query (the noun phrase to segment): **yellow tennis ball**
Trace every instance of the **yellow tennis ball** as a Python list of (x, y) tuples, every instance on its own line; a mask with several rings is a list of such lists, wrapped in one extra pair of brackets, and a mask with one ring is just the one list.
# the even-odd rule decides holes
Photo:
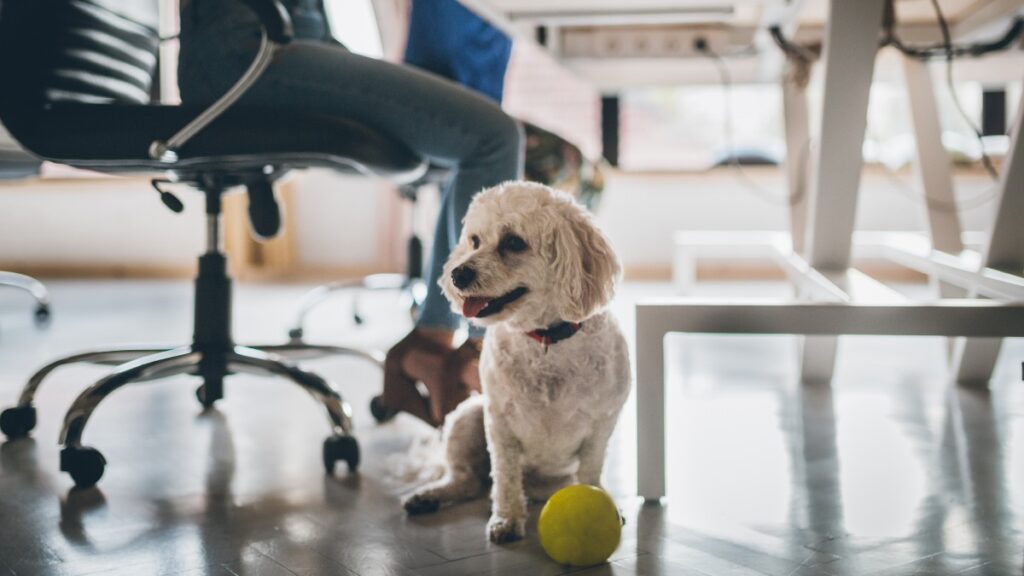
[(538, 523), (538, 532), (541, 545), (550, 557), (558, 563), (579, 566), (589, 566), (606, 561), (620, 544), (622, 521), (615, 503), (609, 495), (599, 488), (587, 485), (572, 485), (558, 491), (548, 501), (542, 510)]

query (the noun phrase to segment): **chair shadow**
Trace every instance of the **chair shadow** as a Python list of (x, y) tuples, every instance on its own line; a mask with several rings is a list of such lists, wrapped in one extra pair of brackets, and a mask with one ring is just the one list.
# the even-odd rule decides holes
[[(60, 533), (77, 551), (94, 558), (116, 561), (120, 554), (130, 557), (145, 556), (139, 568), (142, 574), (152, 564), (159, 565), (161, 570), (188, 570), (224, 566), (241, 572), (261, 573), (252, 563), (271, 562), (264, 558), (263, 544), (272, 538), (281, 539), (280, 527), (292, 516), (305, 514), (306, 503), (289, 498), (286, 493), (241, 498), (235, 493), (236, 463), (235, 441), (227, 415), (215, 409), (207, 409), (196, 417), (209, 428), (209, 453), (217, 456), (208, 458), (203, 492), (199, 495), (147, 500), (143, 504), (150, 514), (143, 519), (144, 528), (106, 529), (94, 532), (90, 528), (90, 517), (107, 513), (107, 501), (102, 491), (95, 487), (84, 490), (73, 488), (61, 500)], [(309, 561), (323, 567), (324, 573), (343, 572), (338, 564), (310, 549), (307, 553)], [(359, 489), (358, 476), (341, 482), (352, 489)]]

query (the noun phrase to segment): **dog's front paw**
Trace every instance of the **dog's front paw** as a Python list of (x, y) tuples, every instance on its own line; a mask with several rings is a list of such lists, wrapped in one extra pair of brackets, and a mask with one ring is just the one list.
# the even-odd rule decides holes
[(420, 494), (414, 494), (403, 500), (403, 507), (409, 515), (418, 515), (436, 512), (440, 506), (440, 500), (426, 497)]
[(525, 519), (521, 518), (506, 518), (496, 515), (492, 515), (488, 523), (487, 528), (490, 541), (498, 544), (511, 542), (522, 539), (525, 535)]

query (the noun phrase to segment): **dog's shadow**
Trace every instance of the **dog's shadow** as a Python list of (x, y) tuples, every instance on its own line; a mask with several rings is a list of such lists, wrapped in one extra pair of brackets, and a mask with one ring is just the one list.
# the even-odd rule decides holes
[(449, 529), (471, 524), (476, 527), (482, 533), (491, 513), (491, 506), (489, 498), (483, 497), (444, 506), (434, 512), (429, 513), (406, 515), (406, 521), (410, 524), (418, 527), (436, 529)]
[[(497, 562), (530, 567), (525, 573), (542, 573), (559, 574), (563, 573), (558, 565), (548, 559), (539, 542), (536, 531), (536, 522), (542, 506), (531, 504), (527, 524), (527, 534), (523, 540), (500, 544), (490, 543), (486, 526), (491, 514), (491, 501), (484, 497), (443, 507), (435, 513), (407, 516), (407, 528), (414, 530), (417, 543), (451, 560), (471, 562), (469, 558), (490, 556)], [(543, 571), (532, 570), (543, 566)]]

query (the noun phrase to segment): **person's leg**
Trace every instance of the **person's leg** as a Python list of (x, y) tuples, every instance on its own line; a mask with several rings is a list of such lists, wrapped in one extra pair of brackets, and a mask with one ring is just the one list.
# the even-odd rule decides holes
[(436, 221), (430, 256), (428, 260), (425, 278), (427, 292), (415, 324), (421, 328), (445, 330), (453, 332), (459, 327), (459, 320), (451, 310), (449, 302), (443, 294), (438, 283), (447, 257), (458, 241), (458, 236), (452, 237), (453, 230), (449, 223), (453, 210), (453, 184), (456, 178), (452, 177), (442, 190), (438, 214)]
[[(426, 71), (355, 55), (337, 46), (314, 42), (296, 41), (279, 50), (269, 68), (237, 105), (306, 110), (312, 113), (351, 118), (381, 130), (428, 158), (453, 167), (455, 174), (446, 187), (444, 202), (445, 215), (437, 220), (448, 224), (440, 231), (435, 253), (428, 288), (435, 291), (422, 324), (453, 329), (458, 323), (439, 311), (450, 307), (435, 289), (440, 266), (458, 240), (463, 217), (473, 196), (483, 189), (522, 175), (522, 146), (519, 124), (486, 97)], [(182, 96), (186, 101), (211, 101), (223, 94), (249, 65), (257, 41), (255, 16), (239, 0), (191, 1), (198, 9), (182, 8), (182, 43), (179, 73)]]
[[(520, 177), (522, 170), (522, 140), (519, 125), (496, 105), (482, 96), (428, 73), (372, 60), (322, 46), (309, 46), (308, 54), (298, 49), (284, 55), (282, 66), (297, 61), (307, 64), (315, 58), (319, 66), (332, 57), (349, 72), (343, 81), (349, 88), (336, 97), (330, 87), (322, 88), (323, 98), (346, 110), (355, 110), (352, 117), (383, 129), (428, 158), (453, 166), (454, 173), (445, 189), (427, 273), (427, 294), (417, 326), (428, 329), (453, 332), (461, 321), (450, 311), (450, 305), (437, 284), (445, 260), (460, 238), (462, 222), (473, 196), (485, 188)], [(364, 82), (369, 94), (352, 99), (352, 94)], [(288, 89), (292, 80), (281, 80), (281, 88)], [(482, 336), (482, 331), (474, 330), (474, 336)]]
[[(433, 76), (409, 70), (417, 103), (428, 107), (415, 117), (408, 117), (408, 110), (399, 110), (379, 121), (397, 132), (398, 138), (408, 142), (414, 150), (453, 165), (455, 173), (445, 192), (428, 268), (426, 297), (416, 329), (389, 351), (388, 356), (392, 369), (386, 378), (383, 402), (386, 406), (406, 410), (435, 425), (440, 425), (445, 415), (472, 392), (480, 390), (478, 367), (480, 329), (473, 328), (471, 335), (474, 339), (451, 354), (438, 353), (437, 345), (449, 346), (460, 319), (453, 313), (437, 282), (449, 253), (459, 240), (464, 216), (474, 195), (485, 188), (519, 177), (521, 169), (521, 137), (518, 124), (488, 100)], [(423, 418), (423, 400), (415, 391), (415, 381), (422, 381), (430, 392), (426, 405), (430, 417)], [(394, 118), (406, 115), (406, 122), (394, 126)], [(376, 118), (383, 106), (362, 119)], [(444, 96), (435, 100), (436, 109), (428, 102), (440, 93)], [(426, 130), (415, 126), (425, 120)]]
[[(237, 105), (275, 109), (286, 108), (320, 114), (350, 118), (373, 127), (403, 143), (426, 158), (455, 167), (456, 173), (450, 185), (456, 212), (464, 213), (473, 194), (487, 187), (517, 177), (521, 172), (520, 132), (517, 123), (494, 103), (478, 94), (427, 72), (357, 55), (332, 45), (298, 41), (281, 48), (264, 74)], [(211, 101), (229, 88), (247, 63), (247, 54), (215, 55), (211, 46), (205, 59), (194, 55), (187, 59), (193, 67), (181, 70), (183, 100)], [(449, 231), (458, 232), (458, 216), (449, 214)]]
[[(483, 189), (520, 176), (522, 161), (519, 125), (488, 99), (429, 73), (355, 55), (335, 46), (296, 41), (278, 52), (271, 66), (238, 105), (308, 110), (312, 113), (350, 117), (385, 132), (426, 157), (453, 166), (455, 173), (445, 193), (429, 267), (428, 294), (416, 330), (391, 350), (386, 368), (385, 405), (408, 410), (436, 425), (452, 403), (443, 399), (450, 380), (443, 351), (450, 348), (452, 335), (459, 322), (437, 284), (444, 262), (460, 236), (462, 220), (474, 195)], [(247, 64), (251, 49), (242, 42), (229, 46), (216, 45), (221, 35), (212, 29), (188, 32), (183, 13), (182, 96), (187, 101), (212, 101), (231, 85)], [(415, 380), (423, 380), (432, 391), (437, 391), (426, 415), (422, 398), (415, 394)], [(474, 370), (467, 378), (459, 377), (458, 386), (480, 387)], [(227, 19), (208, 16), (203, 20), (208, 27), (226, 26)], [(479, 329), (472, 336), (481, 337)]]
[[(403, 372), (425, 383), (430, 393), (429, 401), (430, 422), (439, 425), (449, 413), (474, 392), (480, 392), (479, 359), (484, 329), (473, 325), (469, 326), (469, 338), (457, 349), (440, 356), (431, 352), (428, 346), (406, 352), (401, 345), (411, 338), (426, 338), (433, 342), (450, 344), (460, 320), (453, 312), (438, 283), (447, 257), (460, 240), (463, 220), (474, 195), (480, 191), (503, 181), (519, 177), (521, 162), (521, 135), (517, 129), (515, 135), (507, 135), (460, 163), (452, 180), (443, 192), (426, 278), (427, 293), (413, 332), (389, 353), (388, 357), (401, 357)], [(491, 167), (506, 162), (510, 157), (516, 161), (516, 172), (504, 178), (495, 180)], [(419, 403), (413, 402), (418, 410)]]
[[(381, 402), (388, 408), (404, 410), (420, 417), (429, 423), (439, 425), (450, 410), (445, 410), (444, 397), (451, 397), (445, 384), (444, 370), (446, 359), (450, 356), (454, 333), (458, 327), (458, 318), (451, 312), (447, 301), (437, 283), (449, 250), (454, 243), (449, 241), (448, 213), (452, 195), (450, 185), (443, 188), (426, 277), (427, 293), (418, 315), (415, 329), (389, 350), (386, 359), (386, 369), (391, 369), (391, 373), (386, 375)], [(415, 386), (415, 381), (423, 381), (431, 393), (428, 399), (421, 398)]]
[[(439, 422), (472, 393), (481, 391), (479, 372), (479, 358), (484, 329), (470, 325), (468, 339), (458, 348), (440, 356), (420, 347), (398, 354), (404, 347), (389, 353), (389, 358), (401, 357), (400, 364), (404, 373), (424, 382), (430, 391), (429, 406), (432, 421)], [(450, 346), (460, 319), (452, 311), (438, 284), (447, 256), (459, 241), (462, 221), (473, 195), (464, 187), (461, 192), (455, 185), (456, 179), (443, 189), (426, 278), (428, 290), (415, 329), (407, 338), (420, 338)]]

